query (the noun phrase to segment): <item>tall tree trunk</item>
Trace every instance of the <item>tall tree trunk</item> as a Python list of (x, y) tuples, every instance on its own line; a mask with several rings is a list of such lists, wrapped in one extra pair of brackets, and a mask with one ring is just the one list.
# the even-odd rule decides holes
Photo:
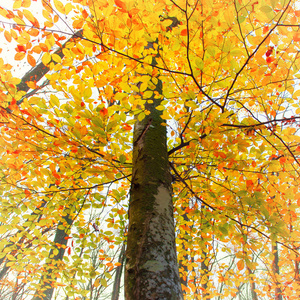
[[(133, 167), (129, 208), (129, 224), (127, 242), (125, 280), (125, 300), (149, 300), (162, 299), (175, 300), (182, 299), (182, 294), (177, 261), (172, 197), (171, 178), (169, 167), (167, 147), (166, 143), (167, 139), (166, 127), (160, 111), (155, 108), (160, 104), (162, 96), (162, 82), (156, 77), (152, 77), (150, 85), (155, 86), (155, 89), (148, 89), (154, 92), (151, 98), (148, 98), (145, 108), (151, 112), (142, 121), (136, 120), (133, 139)], [(148, 47), (154, 48), (152, 44)]]

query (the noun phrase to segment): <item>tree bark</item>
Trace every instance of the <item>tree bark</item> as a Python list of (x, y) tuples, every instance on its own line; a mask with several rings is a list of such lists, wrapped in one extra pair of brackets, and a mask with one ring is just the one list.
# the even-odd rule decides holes
[(183, 299), (181, 288), (177, 261), (172, 197), (171, 178), (168, 159), (166, 127), (160, 113), (156, 108), (161, 103), (162, 83), (156, 76), (150, 80), (155, 87), (153, 95), (144, 107), (150, 112), (142, 121), (136, 120), (133, 139), (133, 167), (129, 207), (129, 225), (127, 241), (125, 278), (125, 300), (152, 300), (159, 299), (174, 300)]
[(279, 262), (278, 245), (276, 241), (274, 245), (272, 245), (272, 252), (274, 256), (273, 265), (272, 263), (272, 268), (275, 284), (276, 285), (275, 290), (275, 300), (282, 300), (282, 295), (281, 288), (280, 288), (278, 280), (276, 276), (279, 275)]
[(254, 280), (251, 276), (253, 274), (252, 270), (248, 267), (247, 268), (249, 274), (250, 282), (250, 287), (252, 298), (254, 300), (258, 300), (258, 297), (256, 291), (256, 286)]
[(119, 299), (120, 287), (121, 279), (122, 275), (122, 271), (124, 267), (125, 253), (125, 243), (124, 243), (121, 249), (121, 250), (118, 261), (118, 262), (122, 264), (116, 268), (116, 272), (114, 281), (112, 295), (111, 300), (117, 300)]
[[(37, 290), (32, 300), (51, 300), (55, 287), (55, 283), (57, 279), (54, 271), (56, 267), (63, 259), (66, 247), (68, 241), (67, 239), (70, 228), (73, 222), (73, 220), (71, 216), (70, 211), (67, 211), (63, 219), (59, 222), (53, 242), (53, 246), (50, 251), (48, 259), (44, 267), (46, 270), (46, 274), (43, 275), (40, 281), (41, 288)], [(55, 255), (54, 250), (59, 250)]]

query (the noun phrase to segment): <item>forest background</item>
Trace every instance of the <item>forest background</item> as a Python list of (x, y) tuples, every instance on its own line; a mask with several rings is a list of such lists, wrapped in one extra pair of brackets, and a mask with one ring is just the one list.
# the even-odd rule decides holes
[(0, 156), (1, 204), (0, 214), (0, 299), (118, 299), (123, 284), (126, 299), (297, 299), (300, 293), (299, 260), (299, 155), (300, 151), (299, 122), (299, 72), (300, 12), (295, 1), (235, 1), (159, 0), (141, 1), (69, 0), (17, 0), (0, 8), (1, 22), (0, 33), (8, 48), (4, 49), (0, 58)]

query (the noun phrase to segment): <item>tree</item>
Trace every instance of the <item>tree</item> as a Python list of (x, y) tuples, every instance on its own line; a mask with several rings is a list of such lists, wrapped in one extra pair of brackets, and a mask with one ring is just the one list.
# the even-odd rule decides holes
[[(233, 297), (246, 291), (256, 298), (279, 297), (299, 298), (298, 254), (299, 152), (299, 116), (298, 91), (299, 12), (294, 1), (188, 1), (184, 0), (116, 1), (91, 0), (47, 1), (16, 0), (11, 9), (1, 7), (2, 33), (14, 53), (14, 65), (22, 63), (33, 68), (20, 79), (13, 76), (12, 66), (1, 58), (1, 186), (1, 241), (2, 285), (7, 290), (17, 290), (10, 279), (16, 277), (24, 286), (19, 290), (36, 299), (51, 299), (55, 290), (69, 297), (88, 297), (94, 287), (105, 286), (113, 271), (121, 265), (116, 252), (112, 259), (105, 247), (121, 249), (126, 239), (125, 299), (217, 299)], [(99, 258), (103, 263), (95, 271), (94, 260), (90, 260), (91, 248), (99, 248)], [(87, 213), (98, 211), (94, 220), (87, 220)]]

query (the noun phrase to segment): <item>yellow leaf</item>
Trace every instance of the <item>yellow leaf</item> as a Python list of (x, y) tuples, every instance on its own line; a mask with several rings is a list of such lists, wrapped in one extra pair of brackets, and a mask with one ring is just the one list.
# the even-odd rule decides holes
[(152, 97), (153, 93), (153, 91), (147, 91), (143, 93), (143, 97), (144, 99), (148, 99)]
[(105, 278), (102, 278), (101, 281), (101, 285), (105, 287), (107, 287), (107, 282)]
[(96, 279), (94, 283), (94, 287), (96, 287), (100, 286), (100, 280), (98, 279)]
[(17, 9), (21, 8), (22, 4), (22, 0), (15, 0), (14, 4), (13, 5), (13, 9)]
[(300, 97), (300, 89), (297, 90), (297, 91), (293, 93), (293, 99), (295, 99), (299, 97)]
[(54, 62), (61, 63), (61, 57), (60, 56), (56, 54), (52, 54), (51, 57), (51, 58)]
[(42, 61), (45, 66), (47, 66), (51, 61), (51, 57), (50, 52), (49, 54), (48, 52), (44, 54), (42, 58)]
[(146, 113), (142, 112), (138, 115), (138, 120), (141, 121), (145, 118), (145, 114)]
[(65, 7), (65, 14), (67, 14), (72, 10), (73, 6), (71, 3), (67, 3)]
[(26, 18), (31, 22), (33, 23), (35, 22), (35, 18), (32, 13), (28, 10), (24, 9), (26, 10), (23, 10), (23, 13)]
[(58, 0), (54, 0), (54, 3), (55, 7), (58, 11), (59, 12), (63, 14), (65, 14), (65, 6)]

